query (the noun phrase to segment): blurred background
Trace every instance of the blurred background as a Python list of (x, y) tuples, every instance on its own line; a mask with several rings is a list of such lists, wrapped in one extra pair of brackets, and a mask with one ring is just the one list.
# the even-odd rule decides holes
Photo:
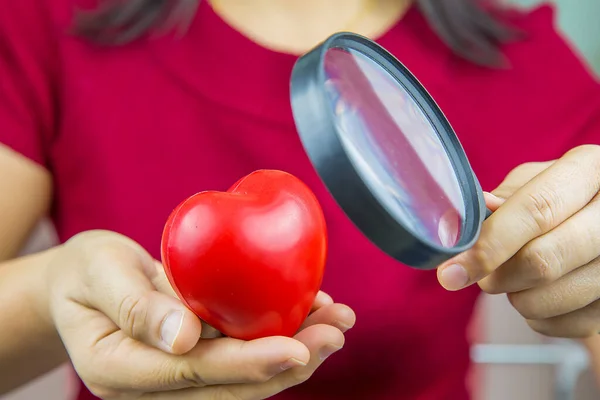
[[(592, 376), (587, 361), (586, 352), (574, 342), (549, 340), (532, 332), (521, 317), (513, 311), (504, 296), (483, 296), (480, 302), (478, 316), (475, 320), (473, 331), (477, 344), (473, 349), (472, 355), (477, 366), (473, 372), (472, 381), (476, 400), (585, 400), (600, 399), (600, 391)], [(600, 25), (598, 21), (600, 0), (553, 0), (559, 9), (559, 26), (585, 58), (596, 73), (600, 74)], [(0, 396), (0, 400), (65, 400), (70, 399), (69, 370), (66, 366), (5, 397)], [(52, 226), (43, 222), (23, 253), (33, 252), (51, 245), (55, 241)], [(538, 0), (505, 0), (523, 7), (530, 7), (542, 2)]]
[[(532, 332), (522, 318), (512, 309), (505, 296), (484, 296), (479, 303), (479, 317), (475, 320), (478, 326), (475, 330), (478, 344), (473, 350), (473, 357), (478, 366), (473, 375), (473, 384), (477, 400), (585, 400), (600, 399), (600, 392), (587, 363), (586, 352), (574, 342), (549, 340)], [(600, 25), (597, 20), (600, 13), (600, 0), (557, 0), (551, 1), (529, 0), (504, 0), (522, 7), (533, 7), (542, 3), (553, 3), (558, 7), (559, 13), (558, 23), (560, 28), (571, 42), (580, 51), (596, 74), (600, 74)]]

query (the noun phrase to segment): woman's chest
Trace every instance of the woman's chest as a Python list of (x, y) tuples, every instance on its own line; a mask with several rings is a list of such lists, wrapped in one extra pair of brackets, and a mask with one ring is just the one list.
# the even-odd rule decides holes
[[(303, 149), (295, 129), (289, 102), (289, 62), (268, 66), (270, 79), (262, 73), (240, 77), (233, 70), (197, 65), (197, 75), (193, 75), (194, 68), (182, 68), (154, 57), (145, 49), (137, 49), (123, 57), (102, 56), (95, 53), (65, 60), (65, 79), (61, 88), (61, 112), (59, 132), (52, 147), (52, 163), (57, 182), (57, 215), (63, 223), (66, 237), (80, 229), (102, 228), (113, 229), (148, 242), (148, 248), (157, 250), (160, 231), (169, 212), (185, 197), (202, 190), (224, 190), (241, 177), (257, 169), (281, 169), (298, 176), (316, 192), (326, 212), (330, 229), (347, 229), (343, 216), (317, 177)], [(438, 70), (413, 62), (414, 71), (447, 115), (463, 144), (474, 169), (486, 191), (493, 189), (512, 168), (523, 162), (545, 160), (559, 156), (566, 149), (567, 133), (560, 130), (522, 96), (510, 89), (511, 81), (503, 85), (491, 80), (446, 77)], [(149, 232), (153, 232), (153, 240), (145, 239)]]

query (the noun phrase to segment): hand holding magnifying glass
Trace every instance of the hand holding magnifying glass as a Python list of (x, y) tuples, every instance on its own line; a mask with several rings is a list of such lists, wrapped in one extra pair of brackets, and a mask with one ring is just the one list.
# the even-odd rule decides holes
[(292, 106), (299, 135), (316, 170), (339, 205), (364, 235), (382, 250), (403, 264), (420, 269), (437, 269), (440, 281), (448, 290), (458, 290), (477, 282), (488, 293), (509, 293), (509, 299), (535, 330), (555, 336), (588, 336), (600, 331), (600, 200), (600, 146), (579, 147), (555, 162), (523, 165), (512, 172), (493, 195), (483, 193), (457, 137), (442, 112), (421, 84), (398, 60), (374, 42), (349, 32), (335, 35), (297, 61), (293, 72), (291, 90)]
[(438, 270), (439, 281), (449, 289), (456, 290), (477, 282), (484, 291), (494, 294), (507, 293), (512, 304), (534, 330), (547, 335), (563, 337), (586, 337), (600, 333), (600, 223), (600, 146), (582, 146), (569, 152), (555, 162), (525, 164), (512, 171), (501, 185), (493, 192), (497, 197), (487, 197), (488, 206), (496, 211), (483, 225), (479, 239), (471, 249), (443, 264)]

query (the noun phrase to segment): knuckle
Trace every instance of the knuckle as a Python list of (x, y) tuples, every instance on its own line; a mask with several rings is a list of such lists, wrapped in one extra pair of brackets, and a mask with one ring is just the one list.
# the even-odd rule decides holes
[(540, 284), (550, 283), (558, 278), (560, 272), (559, 270), (561, 265), (560, 258), (556, 253), (556, 251), (535, 244), (527, 247), (524, 250), (522, 257), (527, 271), (528, 278), (535, 283)]
[(172, 378), (174, 382), (172, 384), (182, 385), (186, 387), (204, 387), (208, 385), (205, 379), (199, 371), (193, 367), (190, 363), (184, 362), (178, 362), (173, 369)]
[(519, 165), (512, 169), (507, 176), (510, 176), (522, 174), (528, 172), (533, 168), (534, 168), (535, 164), (530, 162), (528, 162)]
[[(565, 156), (562, 161), (564, 163), (568, 160), (574, 165), (575, 169), (579, 174), (584, 173), (587, 177), (591, 176), (595, 178), (593, 182), (589, 182), (596, 189), (600, 179), (600, 145), (586, 144), (574, 148), (565, 154)], [(590, 175), (590, 170), (593, 173)]]
[(519, 165), (512, 169), (507, 176), (508, 180), (512, 180), (514, 178), (519, 178), (516, 180), (520, 181), (523, 179), (535, 176), (537, 174), (548, 166), (548, 162), (528, 162)]
[[(250, 383), (263, 383), (268, 381), (273, 377), (274, 373), (269, 371), (267, 367), (262, 368), (256, 365), (249, 364), (242, 367), (244, 368), (242, 375), (245, 382)], [(240, 345), (233, 346), (228, 349), (228, 354), (226, 356), (231, 359), (231, 363), (234, 364), (234, 361), (238, 354), (243, 354), (246, 350), (244, 349), (248, 346), (248, 342), (242, 342), (238, 344)]]
[(103, 254), (104, 251), (111, 249), (111, 245), (115, 242), (119, 235), (110, 231), (96, 230), (89, 230), (77, 234), (67, 240), (65, 244), (67, 245), (76, 247), (87, 253), (96, 254), (96, 253)]
[(600, 146), (598, 145), (585, 145), (584, 148), (585, 146), (584, 152), (589, 153), (592, 160), (593, 167), (593, 171), (597, 171), (595, 176), (597, 181), (600, 180), (600, 173), (599, 175), (600, 167)]
[(81, 265), (84, 271), (84, 281), (91, 290), (97, 290), (97, 281), (103, 282), (113, 273), (122, 271), (129, 268), (134, 264), (134, 260), (131, 254), (123, 248), (122, 244), (111, 240), (95, 240), (80, 247), (82, 258)]
[(494, 249), (493, 245), (487, 242), (479, 241), (472, 248), (469, 252), (471, 257), (474, 262), (478, 266), (479, 270), (483, 271), (484, 275), (487, 275), (493, 271), (496, 267), (498, 255), (497, 250)]
[(543, 190), (532, 194), (528, 194), (528, 200), (526, 203), (526, 211), (531, 217), (533, 228), (537, 231), (546, 232), (553, 228), (556, 221), (556, 213), (560, 206), (560, 200), (556, 194), (549, 190)]
[(590, 153), (593, 158), (595, 166), (599, 167), (600, 163), (600, 146), (598, 145), (587, 145), (586, 150)]
[(147, 330), (148, 318), (148, 300), (146, 296), (139, 297), (129, 296), (125, 296), (121, 301), (118, 308), (118, 315), (119, 327), (135, 339), (139, 339)]
[(248, 381), (255, 383), (263, 383), (269, 381), (273, 376), (273, 374), (269, 373), (268, 372), (268, 371), (256, 369), (251, 369), (247, 377)]
[(599, 145), (591, 144), (585, 144), (576, 147), (572, 149), (572, 150), (568, 152), (574, 154), (578, 155), (581, 154), (585, 154), (589, 155), (594, 158), (600, 162), (600, 147)]

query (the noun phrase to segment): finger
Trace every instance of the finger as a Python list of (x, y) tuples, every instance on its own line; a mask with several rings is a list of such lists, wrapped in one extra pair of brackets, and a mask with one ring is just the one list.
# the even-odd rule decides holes
[[(168, 295), (177, 299), (179, 299), (179, 297), (171, 285), (166, 275), (163, 264), (159, 260), (154, 260), (153, 267), (155, 268), (149, 268), (146, 274), (148, 276), (156, 290), (160, 292)], [(216, 329), (205, 322), (201, 320), (201, 338), (208, 339), (223, 337), (224, 335)], [(192, 345), (191, 339), (188, 341), (181, 341), (188, 345)]]
[(486, 206), (490, 211), (495, 212), (506, 200), (507, 199), (501, 198), (493, 194), (492, 193), (484, 192), (484, 199), (486, 203)]
[(195, 349), (185, 356), (189, 364), (189, 375), (201, 378), (197, 383), (204, 385), (217, 385), (236, 383), (263, 382), (288, 369), (299, 366), (305, 366), (310, 360), (309, 351), (304, 344), (293, 338), (275, 336), (249, 341), (245, 341), (229, 338), (202, 340)]
[(320, 324), (325, 324), (334, 326), (343, 332), (347, 331), (353, 327), (356, 321), (356, 317), (352, 309), (345, 305), (341, 304), (333, 304), (322, 307), (307, 317), (300, 330), (306, 329), (307, 327)]
[(586, 207), (554, 229), (528, 243), (503, 265), (490, 275), (479, 282), (480, 288), (491, 294), (519, 292), (540, 285), (544, 285), (554, 281), (576, 269), (591, 262), (599, 255), (600, 243), (600, 225), (594, 222), (600, 213), (600, 196), (597, 195)]
[(167, 277), (162, 263), (156, 260), (154, 260), (152, 267), (154, 268), (149, 268), (146, 274), (149, 278), (152, 284), (158, 291), (162, 293), (167, 294), (173, 297), (178, 298), (178, 296), (172, 287)]
[[(153, 264), (154, 268), (149, 268), (146, 274), (150, 279), (157, 291), (168, 295), (177, 299), (179, 299), (179, 297), (171, 285), (165, 273), (163, 265), (160, 261), (154, 260)], [(205, 322), (201, 320), (201, 338), (208, 339), (223, 337), (224, 335), (216, 329)], [(188, 345), (192, 345), (191, 338), (189, 341), (181, 340)]]
[(263, 383), (251, 385), (229, 385), (208, 387), (201, 389), (191, 389), (178, 394), (173, 393), (157, 397), (151, 395), (142, 399), (152, 399), (169, 400), (173, 399), (190, 400), (201, 398), (217, 398), (225, 400), (256, 400), (269, 398), (289, 388), (297, 385), (309, 379), (318, 367), (330, 356), (342, 348), (344, 344), (344, 336), (338, 329), (328, 325), (313, 325), (297, 334), (295, 338), (305, 344), (310, 351), (310, 361), (306, 366), (293, 368)]
[(570, 313), (547, 319), (531, 320), (527, 320), (530, 327), (537, 332), (546, 336), (565, 338), (585, 338), (597, 335), (600, 331), (600, 301), (597, 301), (585, 307)]
[(513, 195), (518, 190), (532, 179), (551, 166), (557, 161), (555, 160), (547, 162), (531, 162), (520, 165), (512, 170), (505, 178), (497, 188), (493, 190), (492, 194), (503, 199), (507, 199)]
[(202, 339), (193, 350), (183, 355), (172, 355), (139, 343), (128, 337), (119, 330), (95, 345), (94, 358), (94, 371), (85, 371), (87, 379), (94, 382), (102, 382), (104, 387), (131, 392), (158, 392), (213, 385), (261, 383), (291, 368), (306, 365), (310, 359), (310, 353), (306, 346), (298, 340), (285, 337), (270, 337), (246, 342), (230, 338), (210, 339)]
[(205, 339), (212, 339), (221, 337), (225, 336), (223, 334), (213, 327), (207, 324), (206, 322), (202, 321), (202, 332), (201, 337)]
[(573, 312), (586, 306), (600, 299), (600, 288), (597, 283), (597, 278), (600, 274), (600, 258), (583, 267), (579, 268), (556, 281), (544, 286), (539, 286), (519, 292), (509, 294), (509, 299), (514, 308), (526, 319), (546, 319)]
[[(264, 398), (272, 396), (286, 389), (297, 385), (309, 379), (316, 370), (325, 360), (343, 347), (344, 343), (344, 336), (340, 330), (328, 325), (313, 325), (298, 333), (295, 338), (305, 344), (310, 351), (310, 361), (306, 367), (295, 368), (280, 375), (262, 385), (258, 385), (255, 392), (248, 398)], [(245, 391), (240, 391), (237, 395), (242, 395)]]
[(316, 297), (312, 307), (311, 312), (313, 312), (320, 308), (324, 306), (333, 304), (334, 302), (332, 298), (326, 293), (322, 291), (319, 291)]
[(596, 194), (600, 188), (600, 180), (597, 175), (590, 180), (590, 171), (598, 175), (600, 168), (599, 146), (592, 151), (589, 147), (582, 147), (572, 151), (531, 180), (515, 193), (483, 224), (480, 237), (472, 248), (446, 263), (438, 269), (438, 280), (447, 290), (458, 290), (486, 277), (518, 252), (524, 245), (554, 228), (585, 206)]
[(142, 254), (138, 249), (133, 249), (129, 243), (114, 240), (104, 245), (99, 245), (90, 260), (87, 275), (87, 297), (89, 306), (102, 312), (130, 337), (170, 353), (182, 354), (193, 348), (199, 340), (201, 332), (201, 321), (180, 301), (173, 296), (157, 292), (148, 275), (148, 271), (156, 271), (154, 261), (147, 255)]

